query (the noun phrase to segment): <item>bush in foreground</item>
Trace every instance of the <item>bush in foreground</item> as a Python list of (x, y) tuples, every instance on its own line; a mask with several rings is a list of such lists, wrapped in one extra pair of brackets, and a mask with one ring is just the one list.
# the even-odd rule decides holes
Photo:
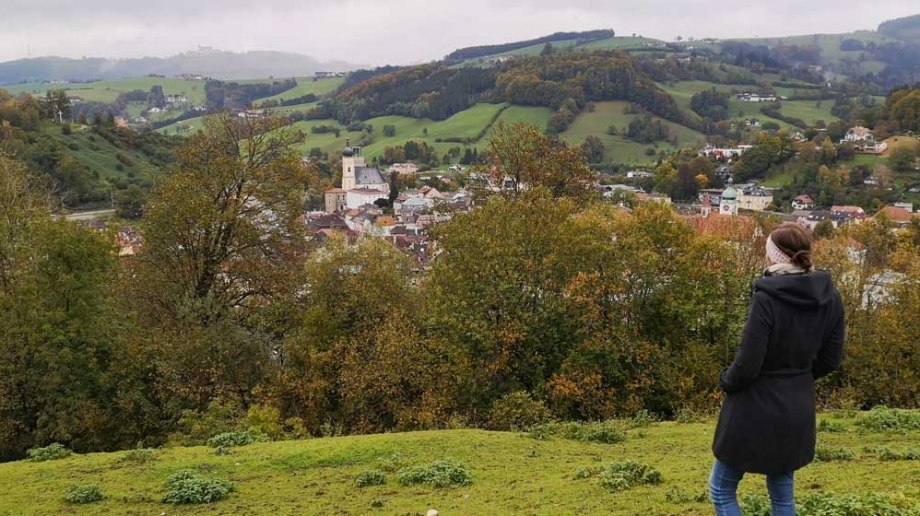
[(192, 470), (182, 470), (170, 476), (166, 483), (167, 493), (163, 499), (163, 503), (178, 504), (199, 504), (217, 502), (234, 490), (234, 485), (228, 481), (206, 477)]
[(376, 471), (366, 471), (361, 473), (356, 477), (355, 482), (356, 487), (362, 488), (364, 487), (382, 485), (386, 483), (386, 477), (382, 472)]
[(84, 504), (91, 503), (102, 500), (104, 497), (102, 490), (96, 485), (75, 485), (69, 489), (64, 498), (68, 503), (79, 504)]
[[(829, 515), (840, 516), (912, 516), (917, 514), (918, 507), (912, 505), (909, 501), (881, 494), (869, 492), (861, 494), (852, 493), (844, 495), (836, 495), (828, 493), (815, 493), (806, 495), (796, 506), (796, 515), (801, 516), (825, 516)], [(765, 496), (747, 493), (741, 496), (741, 507), (743, 514), (754, 516), (770, 516), (770, 502)]]
[(598, 480), (601, 486), (610, 491), (619, 491), (643, 484), (660, 484), (662, 480), (661, 473), (648, 465), (634, 461), (626, 461), (612, 464), (599, 474)]
[(551, 436), (556, 436), (569, 439), (587, 442), (597, 442), (605, 444), (612, 444), (624, 441), (626, 437), (620, 423), (610, 420), (611, 421), (585, 423), (577, 422), (558, 422), (545, 424), (534, 428), (531, 432), (531, 436), (537, 439), (544, 439)]
[(156, 459), (157, 450), (149, 448), (136, 448), (129, 451), (119, 458), (117, 462), (131, 462), (139, 464), (150, 462)]
[(822, 462), (833, 461), (844, 461), (854, 459), (854, 454), (848, 450), (839, 447), (821, 446), (817, 446), (815, 454), (815, 459)]
[(463, 486), (472, 484), (472, 477), (467, 469), (449, 459), (441, 459), (433, 462), (426, 466), (420, 466), (402, 469), (399, 473), (399, 484), (407, 485), (425, 484), (440, 488), (454, 486)]
[(920, 430), (920, 412), (898, 409), (891, 409), (884, 407), (879, 407), (871, 410), (858, 418), (855, 424), (862, 429), (868, 431), (894, 431), (905, 432), (913, 430)]
[(226, 448), (242, 446), (258, 442), (267, 442), (271, 439), (264, 435), (251, 432), (247, 431), (238, 431), (222, 433), (210, 438), (207, 442), (208, 446), (215, 448), (221, 447)]
[(27, 451), (27, 455), (29, 460), (37, 462), (62, 459), (71, 455), (72, 451), (68, 449), (63, 445), (59, 443), (54, 443), (48, 446), (32, 448)]
[(536, 400), (526, 391), (518, 391), (506, 395), (494, 402), (488, 416), (487, 428), (495, 430), (522, 431), (530, 429), (537, 425), (544, 424), (551, 420), (551, 413), (542, 401)]

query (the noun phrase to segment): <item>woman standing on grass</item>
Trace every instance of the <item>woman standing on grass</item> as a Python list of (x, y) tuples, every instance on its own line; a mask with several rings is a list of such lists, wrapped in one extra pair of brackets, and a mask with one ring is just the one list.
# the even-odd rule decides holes
[(844, 314), (840, 296), (827, 272), (814, 270), (811, 259), (812, 238), (799, 224), (787, 223), (776, 228), (767, 239), (766, 250), (769, 266), (756, 284), (740, 347), (733, 362), (721, 375), (720, 386), (725, 395), (714, 438), (713, 451), (716, 458), (709, 481), (711, 498), (718, 516), (736, 516), (741, 514), (736, 495), (737, 486), (745, 473), (765, 474), (773, 515), (795, 515), (793, 487), (794, 472), (813, 461), (816, 441), (816, 414), (814, 381), (838, 368), (842, 358), (844, 335)]

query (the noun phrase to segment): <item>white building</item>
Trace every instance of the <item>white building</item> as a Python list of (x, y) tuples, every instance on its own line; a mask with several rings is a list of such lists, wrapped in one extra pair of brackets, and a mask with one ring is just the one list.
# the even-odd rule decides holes
[(765, 211), (767, 207), (773, 203), (773, 194), (771, 190), (756, 186), (755, 187), (743, 188), (738, 198), (739, 208), (754, 211)]
[(888, 145), (884, 142), (880, 142), (876, 141), (873, 134), (870, 129), (860, 126), (856, 126), (849, 129), (847, 133), (840, 142), (841, 144), (848, 143), (852, 143), (857, 153), (874, 154), (879, 154), (887, 150)]
[(418, 172), (418, 166), (413, 163), (393, 163), (389, 168), (389, 172), (396, 172), (400, 176), (406, 177), (410, 177), (415, 176)]
[(342, 189), (346, 191), (346, 207), (350, 209), (357, 208), (365, 204), (372, 204), (378, 199), (387, 199), (390, 190), (389, 186), (378, 169), (374, 167), (367, 167), (364, 158), (361, 154), (361, 149), (357, 147), (352, 148), (347, 140), (342, 153)]

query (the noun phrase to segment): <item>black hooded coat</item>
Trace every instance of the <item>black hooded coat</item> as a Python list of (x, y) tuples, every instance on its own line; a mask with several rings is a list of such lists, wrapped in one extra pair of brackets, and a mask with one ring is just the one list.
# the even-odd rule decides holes
[(739, 471), (768, 474), (788, 473), (813, 461), (816, 437), (814, 381), (838, 368), (842, 359), (844, 336), (844, 314), (840, 295), (826, 271), (766, 276), (756, 282), (749, 314), (742, 333), (741, 344), (733, 363), (721, 374), (720, 385), (725, 394), (713, 443), (713, 452), (720, 461)]

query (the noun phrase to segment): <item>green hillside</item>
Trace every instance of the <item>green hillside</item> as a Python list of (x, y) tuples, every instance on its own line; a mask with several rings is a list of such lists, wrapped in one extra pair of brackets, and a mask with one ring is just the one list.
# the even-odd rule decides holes
[[(0, 513), (21, 515), (58, 513), (103, 514), (422, 514), (434, 507), (444, 515), (530, 514), (710, 514), (711, 509), (705, 495), (707, 477), (712, 460), (710, 446), (714, 423), (652, 423), (647, 427), (624, 421), (581, 430), (581, 436), (609, 441), (619, 427), (626, 440), (613, 444), (566, 439), (549, 430), (536, 435), (472, 430), (451, 430), (342, 437), (254, 444), (219, 455), (207, 447), (172, 448), (159, 451), (146, 462), (127, 459), (125, 452), (76, 455), (53, 461), (0, 463)], [(837, 413), (820, 417), (828, 431), (819, 431), (819, 451), (826, 458), (797, 472), (797, 502), (819, 503), (838, 511), (858, 500), (865, 512), (826, 512), (821, 514), (873, 514), (872, 493), (892, 504), (891, 514), (915, 514), (920, 507), (920, 471), (913, 460), (892, 460), (917, 445), (918, 430), (903, 432), (870, 432), (857, 428), (853, 414)], [(173, 506), (162, 503), (167, 477), (188, 468), (208, 477), (232, 481), (236, 489), (220, 502), (197, 506)], [(438, 488), (426, 485), (404, 485), (398, 481), (401, 471), (447, 458), (466, 469), (472, 481), (470, 485)], [(660, 484), (641, 484), (616, 492), (602, 487), (598, 471), (624, 461), (639, 461), (661, 472)], [(96, 484), (106, 498), (87, 505), (73, 505), (62, 500), (69, 488), (78, 484)], [(762, 477), (743, 481), (740, 492), (762, 502), (766, 494)], [(355, 478), (368, 471), (380, 471), (386, 483), (359, 488)]]
[[(304, 96), (311, 93), (321, 97), (330, 94), (344, 82), (344, 78), (315, 79), (311, 77), (296, 77), (297, 86), (293, 88), (276, 95), (259, 99), (259, 102), (270, 100), (276, 100), (280, 101)], [(254, 82), (265, 82), (264, 80)]]
[(780, 112), (785, 116), (801, 119), (810, 125), (814, 125), (817, 121), (822, 120), (827, 124), (839, 119), (830, 113), (833, 106), (833, 100), (825, 100), (823, 101), (782, 101)]
[(149, 91), (152, 86), (158, 85), (162, 86), (165, 95), (184, 94), (194, 105), (205, 105), (205, 81), (178, 79), (180, 78), (146, 77), (128, 78), (112, 81), (100, 81), (85, 83), (31, 83), (3, 86), (4, 89), (12, 93), (30, 93), (43, 96), (46, 91), (64, 89), (70, 97), (78, 97), (86, 101), (113, 102), (119, 94), (135, 90)]
[[(114, 143), (91, 131), (87, 128), (77, 128), (69, 135), (64, 135), (55, 127), (49, 127), (47, 133), (55, 140), (62, 144), (63, 151), (87, 166), (101, 179), (111, 182), (127, 179), (141, 179), (148, 180), (163, 172), (162, 161), (158, 163), (151, 155), (146, 154), (139, 149), (130, 148), (118, 142)], [(152, 151), (159, 153), (162, 160), (169, 158), (170, 149), (166, 146)], [(123, 160), (118, 160), (118, 155), (124, 156)]]
[[(653, 144), (639, 143), (625, 139), (624, 135), (629, 124), (637, 115), (623, 113), (630, 106), (626, 101), (597, 102), (594, 111), (587, 111), (579, 115), (562, 136), (565, 140), (574, 145), (580, 145), (588, 136), (593, 135), (601, 139), (605, 147), (605, 158), (609, 161), (628, 164), (652, 162), (657, 157), (646, 155), (647, 149), (664, 150), (669, 153), (682, 147), (699, 145), (705, 141), (705, 136), (701, 133), (675, 123), (656, 117), (651, 117), (666, 125), (677, 139), (676, 145), (666, 142), (657, 142)], [(616, 127), (618, 135), (607, 135), (608, 128), (612, 125)]]

